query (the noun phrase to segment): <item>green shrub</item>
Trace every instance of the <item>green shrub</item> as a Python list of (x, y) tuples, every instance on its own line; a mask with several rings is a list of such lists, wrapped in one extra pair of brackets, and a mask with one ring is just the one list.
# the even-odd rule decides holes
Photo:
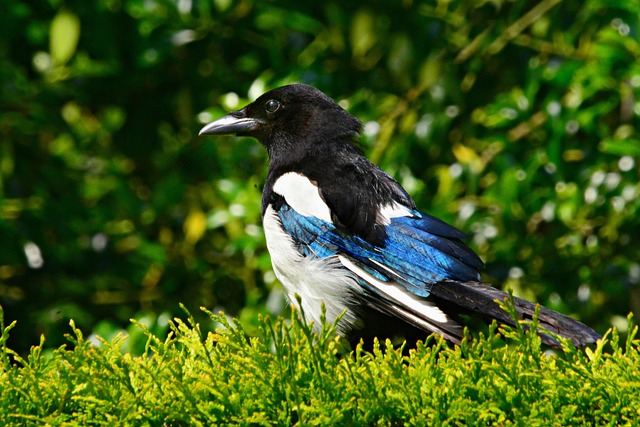
[(4, 425), (100, 426), (105, 425), (304, 425), (599, 425), (633, 424), (640, 415), (640, 343), (635, 337), (638, 329), (630, 324), (628, 338), (622, 343), (616, 329), (609, 330), (593, 349), (577, 350), (567, 341), (558, 355), (544, 352), (538, 337), (519, 328), (490, 326), (489, 332), (452, 348), (434, 335), (411, 350), (390, 347), (390, 343), (377, 343), (371, 353), (361, 350), (347, 351), (334, 334), (334, 326), (325, 324), (318, 335), (295, 315), (290, 320), (261, 318), (257, 335), (250, 338), (240, 325), (222, 315), (208, 314), (220, 327), (205, 335), (194, 319), (170, 321), (170, 334), (164, 341), (138, 324), (148, 340), (141, 356), (121, 352), (125, 336), (93, 345), (72, 322), (67, 344), (44, 356), (41, 343), (24, 359), (5, 345), (12, 325), (1, 324), (0, 423)]

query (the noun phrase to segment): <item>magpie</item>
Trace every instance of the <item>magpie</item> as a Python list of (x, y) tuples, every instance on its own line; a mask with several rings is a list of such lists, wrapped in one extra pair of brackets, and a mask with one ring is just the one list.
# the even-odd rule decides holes
[[(269, 91), (245, 107), (203, 126), (200, 135), (234, 135), (254, 137), (267, 149), (269, 166), (262, 196), (262, 216), (264, 232), (274, 271), (284, 288), (289, 301), (318, 326), (324, 304), (327, 319), (332, 320), (345, 312), (337, 331), (354, 345), (362, 339), (386, 338), (422, 339), (435, 332), (454, 344), (462, 342), (464, 323), (469, 316), (514, 326), (514, 320), (496, 303), (510, 297), (506, 293), (480, 281), (484, 263), (463, 241), (465, 234), (442, 220), (420, 211), (412, 199), (396, 180), (367, 159), (356, 144), (362, 124), (321, 91), (309, 85), (292, 84)], [(540, 307), (539, 325), (582, 346), (596, 341), (600, 336), (588, 326), (545, 307)], [(520, 319), (531, 319), (537, 305), (519, 298), (513, 298)], [(560, 344), (550, 335), (540, 334), (543, 343), (556, 347)]]

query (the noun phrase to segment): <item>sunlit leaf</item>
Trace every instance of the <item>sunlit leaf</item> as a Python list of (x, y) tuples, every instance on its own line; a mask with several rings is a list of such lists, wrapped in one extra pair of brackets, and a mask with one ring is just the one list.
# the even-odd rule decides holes
[(50, 28), (50, 53), (53, 60), (56, 65), (64, 65), (72, 58), (76, 50), (80, 36), (80, 21), (78, 16), (66, 9), (62, 9), (52, 20)]
[(618, 155), (622, 156), (627, 155), (636, 157), (640, 157), (640, 140), (631, 138), (629, 139), (620, 140), (614, 139), (610, 139), (602, 141), (599, 145), (599, 149), (604, 153)]
[(189, 244), (194, 244), (202, 238), (206, 229), (207, 221), (206, 215), (199, 209), (195, 208), (191, 210), (184, 223), (185, 239)]
[(374, 22), (375, 17), (372, 12), (366, 9), (360, 9), (354, 16), (351, 28), (351, 35), (350, 39), (354, 58), (358, 58), (366, 56), (371, 48), (376, 44), (378, 38)]

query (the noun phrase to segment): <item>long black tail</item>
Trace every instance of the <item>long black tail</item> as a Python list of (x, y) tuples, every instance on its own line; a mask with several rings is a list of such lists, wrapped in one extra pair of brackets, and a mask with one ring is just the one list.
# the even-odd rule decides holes
[[(449, 306), (457, 311), (461, 309), (470, 314), (489, 322), (496, 318), (498, 322), (514, 326), (514, 322), (510, 315), (497, 304), (495, 300), (502, 301), (511, 297), (506, 293), (487, 284), (478, 282), (466, 282), (462, 283), (453, 281), (436, 285), (431, 290), (431, 296), (439, 300), (438, 306)], [(540, 326), (565, 338), (571, 339), (576, 348), (597, 341), (601, 336), (589, 327), (573, 319), (545, 307), (541, 305), (538, 318)], [(514, 297), (515, 307), (521, 319), (526, 320), (532, 319), (536, 308), (536, 304)], [(549, 335), (539, 334), (545, 344), (556, 347), (560, 344)]]

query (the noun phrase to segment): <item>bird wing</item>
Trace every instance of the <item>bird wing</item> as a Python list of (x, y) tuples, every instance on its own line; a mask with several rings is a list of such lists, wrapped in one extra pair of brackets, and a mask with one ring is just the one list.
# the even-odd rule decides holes
[(434, 303), (427, 299), (433, 286), (440, 283), (446, 287), (446, 281), (458, 281), (479, 280), (478, 271), (483, 265), (478, 256), (459, 240), (463, 235), (460, 231), (433, 217), (414, 211), (408, 216), (390, 218), (386, 226), (386, 236), (383, 245), (371, 244), (360, 237), (343, 231), (327, 220), (299, 213), (285, 202), (276, 210), (283, 228), (291, 237), (302, 255), (331, 260), (338, 259), (343, 267), (351, 271), (362, 288), (367, 305), (381, 312), (398, 317), (424, 330), (436, 332), (455, 342), (459, 342), (462, 335), (461, 326), (447, 315)]
[(366, 241), (358, 236), (347, 233), (326, 220), (313, 216), (304, 216), (285, 203), (277, 211), (284, 228), (299, 246), (301, 253), (306, 256), (312, 255), (321, 258), (339, 256), (368, 273), (373, 277), (384, 282), (395, 281), (414, 295), (427, 298), (433, 285), (449, 280), (468, 281), (478, 280), (482, 262), (460, 239), (464, 234), (436, 218), (414, 211), (410, 212), (411, 216), (391, 218), (386, 226), (386, 236), (382, 245), (375, 245)]
[(478, 280), (482, 262), (461, 240), (465, 235), (453, 227), (431, 216), (421, 213), (397, 200), (389, 199), (384, 204), (376, 203), (373, 215), (375, 225), (383, 231), (376, 239), (370, 241), (341, 221), (334, 222), (336, 215), (331, 207), (337, 204), (336, 200), (328, 201), (315, 182), (300, 173), (291, 172), (281, 175), (274, 183), (267, 199), (278, 217), (281, 227), (291, 238), (301, 256), (327, 260), (327, 264), (336, 265), (349, 271), (360, 286), (365, 304), (374, 309), (398, 317), (424, 330), (438, 332), (456, 342), (461, 335), (461, 328), (428, 298), (434, 286), (446, 286), (445, 282)]

